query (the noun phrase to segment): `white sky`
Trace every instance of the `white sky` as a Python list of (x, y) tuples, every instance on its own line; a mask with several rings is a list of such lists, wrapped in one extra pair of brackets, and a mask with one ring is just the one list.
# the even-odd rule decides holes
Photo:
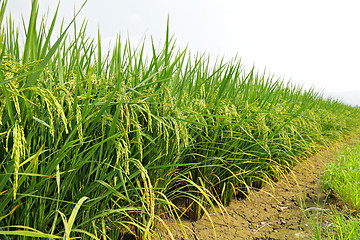
[[(88, 35), (97, 37), (97, 29), (99, 25), (103, 42), (113, 40), (119, 32), (123, 39), (129, 37), (134, 45), (146, 36), (149, 42), (152, 35), (156, 43), (165, 39), (166, 20), (169, 13), (170, 19), (170, 32), (174, 35), (178, 47), (183, 48), (188, 46), (192, 53), (205, 52), (210, 54), (214, 59), (218, 56), (224, 56), (228, 60), (238, 54), (245, 66), (250, 67), (254, 64), (261, 71), (266, 67), (267, 71), (287, 80), (303, 85), (307, 88), (313, 86), (318, 90), (328, 92), (351, 91), (360, 91), (360, 1), (339, 0), (227, 0), (93, 0), (89, 0), (79, 19), (79, 26), (84, 16), (88, 21)], [(31, 0), (9, 0), (7, 9), (11, 13), (20, 26), (21, 14), (27, 19), (30, 11)], [(68, 20), (73, 14), (74, 5), (79, 8), (84, 0), (61, 0), (59, 17), (66, 16)], [(54, 8), (57, 4), (58, 0), (39, 0), (41, 12), (45, 12), (50, 5)]]

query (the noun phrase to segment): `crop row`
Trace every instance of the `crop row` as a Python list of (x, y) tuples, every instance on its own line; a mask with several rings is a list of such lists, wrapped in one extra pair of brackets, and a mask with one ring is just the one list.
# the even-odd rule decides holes
[[(176, 221), (180, 227), (182, 217), (198, 220), (211, 207), (227, 205), (233, 197), (245, 197), (252, 188), (260, 188), (263, 183), (275, 181), (300, 161), (325, 145), (358, 131), (360, 110), (335, 100), (325, 99), (316, 91), (303, 89), (254, 70), (245, 72), (239, 59), (228, 62), (219, 59), (213, 66), (205, 55), (192, 56), (187, 50), (177, 50), (168, 29), (163, 49), (158, 50), (152, 45), (152, 57), (145, 56), (145, 43), (134, 48), (128, 41), (117, 40), (113, 50), (102, 53), (100, 33), (95, 40), (86, 36), (86, 21), (79, 28), (74, 19), (68, 26), (63, 23), (57, 41), (51, 41), (57, 16), (57, 11), (47, 28), (44, 18), (39, 18), (37, 1), (33, 0), (30, 18), (24, 30), (24, 43), (20, 42), (19, 32), (10, 17), (3, 21), (7, 1), (2, 1), (1, 13), (0, 124), (0, 235), (38, 236), (58, 238), (82, 237), (119, 239), (128, 233), (147, 239), (165, 234), (173, 238), (169, 220)], [(71, 27), (75, 28), (71, 36), (68, 32)]]

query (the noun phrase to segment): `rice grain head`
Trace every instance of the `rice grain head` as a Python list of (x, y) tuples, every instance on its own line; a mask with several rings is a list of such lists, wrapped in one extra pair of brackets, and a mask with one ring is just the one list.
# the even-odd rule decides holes
[(14, 183), (13, 187), (14, 191), (14, 200), (16, 200), (16, 195), (18, 187), (18, 178), (20, 165), (20, 161), (25, 155), (25, 151), (26, 141), (23, 126), (19, 125), (19, 121), (17, 120), (13, 128), (13, 145), (12, 154), (11, 156), (14, 161)]

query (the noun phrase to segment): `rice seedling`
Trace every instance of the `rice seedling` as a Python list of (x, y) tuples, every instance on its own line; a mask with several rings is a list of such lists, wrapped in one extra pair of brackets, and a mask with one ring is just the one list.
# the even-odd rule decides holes
[[(0, 140), (1, 144), (0, 177), (0, 233), (6, 240), (15, 235), (54, 238), (74, 238), (122, 239), (129, 235), (142, 239), (160, 238), (163, 228), (169, 238), (174, 238), (167, 222), (170, 218), (182, 227), (181, 220), (184, 215), (196, 221), (211, 208), (229, 203), (233, 197), (246, 195), (251, 188), (258, 188), (265, 182), (273, 182), (304, 158), (312, 154), (322, 146), (358, 131), (360, 110), (332, 100), (325, 100), (315, 90), (304, 90), (253, 70), (245, 72), (239, 59), (228, 62), (221, 60), (212, 66), (204, 55), (193, 56), (185, 50), (177, 50), (168, 26), (163, 49), (158, 50), (152, 43), (152, 56), (144, 56), (144, 44), (136, 48), (119, 37), (114, 47), (106, 54), (102, 53), (100, 31), (96, 40), (86, 37), (86, 21), (79, 28), (75, 19), (63, 25), (56, 41), (50, 41), (58, 15), (55, 11), (49, 28), (39, 17), (37, 0), (33, 0), (24, 42), (19, 42), (19, 33), (10, 17), (3, 21), (7, 1), (1, 1), (0, 100)], [(177, 205), (180, 200), (185, 206)], [(74, 33), (68, 33), (73, 26)]]

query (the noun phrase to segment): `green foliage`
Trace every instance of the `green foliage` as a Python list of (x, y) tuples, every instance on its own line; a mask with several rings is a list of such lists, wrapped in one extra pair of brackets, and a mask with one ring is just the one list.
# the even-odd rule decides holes
[[(341, 211), (336, 205), (330, 205), (330, 209), (324, 209), (324, 207), (314, 208), (307, 208), (304, 201), (302, 201), (304, 212), (307, 219), (308, 219), (312, 229), (312, 239), (357, 239), (360, 234), (359, 219), (359, 186), (360, 180), (359, 176), (360, 142), (358, 142), (353, 146), (347, 145), (346, 148), (339, 149), (335, 154), (335, 161), (326, 165), (324, 173), (321, 178), (323, 189), (329, 193), (337, 196), (341, 200), (344, 205), (343, 209)], [(315, 212), (315, 214), (311, 214), (311, 212)]]
[(336, 160), (332, 163), (327, 165), (323, 177), (322, 175), (323, 186), (325, 190), (330, 190), (336, 195), (347, 205), (352, 209), (356, 211), (360, 211), (360, 178), (359, 174), (360, 166), (360, 143), (358, 143), (354, 146), (350, 146), (346, 149), (338, 153), (337, 152)]
[(331, 214), (328, 215), (331, 222), (327, 229), (329, 233), (327, 235), (330, 237), (327, 239), (333, 239), (344, 240), (357, 239), (360, 235), (360, 228), (359, 226), (360, 222), (359, 218), (355, 217), (352, 215), (351, 211), (346, 210), (342, 211), (337, 210), (334, 206), (331, 210)]
[[(324, 100), (315, 90), (304, 90), (255, 71), (245, 72), (239, 60), (229, 62), (219, 61), (212, 67), (203, 55), (192, 57), (186, 50), (177, 52), (168, 28), (164, 47), (159, 51), (152, 45), (153, 57), (144, 56), (144, 44), (135, 50), (129, 42), (118, 39), (112, 52), (102, 55), (100, 31), (96, 42), (86, 36), (86, 22), (78, 28), (74, 19), (62, 32), (53, 45), (50, 40), (58, 13), (55, 13), (49, 29), (38, 18), (38, 3), (34, 0), (23, 44), (19, 42), (19, 34), (10, 17), (1, 25), (0, 108), (0, 154), (0, 217), (0, 234), (14, 234), (13, 225), (24, 226), (25, 230), (18, 230), (18, 234), (24, 236), (43, 234), (65, 238), (82, 237), (121, 239), (127, 232), (147, 240), (159, 234), (163, 228), (168, 236), (173, 236), (165, 219), (173, 219), (181, 226), (181, 216), (185, 215), (195, 220), (207, 212), (207, 208), (228, 204), (233, 197), (246, 195), (249, 189), (277, 179), (302, 159), (312, 154), (320, 147), (354, 132), (358, 129), (360, 110), (332, 100)], [(70, 39), (67, 32), (71, 24), (75, 26), (74, 39)], [(1, 19), (6, 4), (2, 2)]]
[(302, 206), (303, 212), (308, 221), (312, 231), (309, 239), (320, 240), (324, 239), (335, 240), (348, 240), (357, 239), (360, 234), (360, 226), (359, 228), (360, 221), (358, 217), (354, 215), (353, 211), (351, 209), (345, 208), (341, 210), (335, 205), (330, 205), (330, 209), (326, 209), (323, 207), (315, 207), (307, 208), (304, 201), (305, 197), (302, 197)]

